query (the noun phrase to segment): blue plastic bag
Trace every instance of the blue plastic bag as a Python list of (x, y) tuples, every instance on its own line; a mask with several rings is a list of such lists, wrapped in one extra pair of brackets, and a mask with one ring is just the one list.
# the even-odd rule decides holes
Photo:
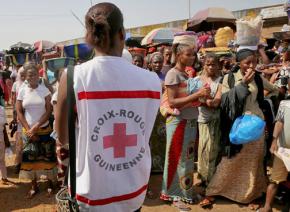
[(231, 129), (229, 137), (230, 137), (230, 142), (234, 144), (245, 144), (250, 142), (259, 140), (263, 134), (264, 132), (265, 125), (265, 121), (263, 120), (259, 117), (255, 115), (252, 115), (246, 114), (244, 115), (239, 117), (235, 120), (233, 125)]

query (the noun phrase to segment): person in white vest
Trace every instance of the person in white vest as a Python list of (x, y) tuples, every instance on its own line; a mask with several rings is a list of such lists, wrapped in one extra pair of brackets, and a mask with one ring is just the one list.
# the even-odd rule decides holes
[[(78, 133), (76, 139), (76, 197), (81, 211), (114, 212), (128, 212), (139, 211), (144, 201), (150, 174), (151, 160), (149, 141), (150, 136), (160, 103), (161, 87), (159, 78), (155, 73), (149, 72), (133, 65), (121, 57), (124, 44), (125, 35), (122, 12), (112, 3), (100, 3), (91, 7), (86, 15), (86, 41), (95, 48), (96, 55), (93, 59), (74, 68), (74, 90), (76, 98), (76, 103), (78, 126)], [(59, 140), (64, 145), (67, 141), (67, 114), (66, 110), (67, 80), (67, 74), (63, 73), (60, 83), (56, 119), (56, 127)]]

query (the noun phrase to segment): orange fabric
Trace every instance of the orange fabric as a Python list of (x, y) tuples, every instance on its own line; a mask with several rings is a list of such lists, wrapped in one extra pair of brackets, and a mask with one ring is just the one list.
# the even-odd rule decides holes
[(21, 170), (27, 170), (25, 171), (36, 170), (48, 170), (52, 169), (56, 166), (56, 162), (33, 162), (35, 163), (31, 162), (32, 163), (25, 162), (27, 163), (22, 163), (21, 166)]
[(186, 67), (185, 71), (189, 78), (193, 78), (196, 77), (196, 72), (192, 67), (188, 66), (189, 67)]

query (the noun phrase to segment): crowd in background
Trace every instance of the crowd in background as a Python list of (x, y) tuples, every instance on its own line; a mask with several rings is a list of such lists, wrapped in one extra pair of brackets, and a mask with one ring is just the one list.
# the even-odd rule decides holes
[[(288, 172), (280, 159), (275, 156), (271, 175), (267, 175), (268, 168), (271, 163), (271, 154), (277, 150), (277, 141), (282, 131), (284, 122), (284, 109), (289, 106), (290, 90), (289, 70), (290, 66), (290, 43), (277, 41), (271, 50), (263, 45), (259, 45), (257, 50), (234, 48), (232, 56), (224, 56), (220, 57), (213, 53), (209, 53), (202, 55), (196, 52), (196, 44), (194, 35), (188, 31), (175, 36), (172, 45), (161, 45), (153, 52), (145, 56), (134, 53), (125, 59), (142, 69), (138, 71), (156, 72), (162, 87), (162, 102), (155, 122), (150, 140), (152, 156), (152, 172), (156, 171), (163, 172), (162, 192), (160, 196), (162, 200), (171, 202), (180, 209), (188, 209), (187, 203), (191, 204), (199, 202), (202, 207), (211, 206), (215, 200), (215, 196), (222, 196), (239, 203), (249, 204), (253, 209), (257, 209), (255, 201), (267, 192), (267, 198), (265, 206), (261, 211), (271, 211), (272, 202), (277, 190), (277, 184), (287, 181)], [(40, 190), (37, 183), (39, 179), (47, 180), (47, 193), (51, 196), (54, 189), (61, 185), (66, 171), (68, 156), (68, 147), (63, 147), (55, 137), (54, 116), (57, 103), (58, 82), (64, 69), (56, 71), (52, 81), (47, 74), (46, 61), (40, 65), (30, 62), (12, 68), (9, 63), (0, 67), (0, 84), (1, 106), (7, 106), (11, 104), (14, 111), (13, 121), (9, 125), (15, 133), (16, 147), (15, 171), (19, 174), (19, 178), (31, 179), (31, 187), (26, 197), (31, 198)], [(253, 114), (266, 121), (265, 133), (256, 141), (241, 145), (234, 145), (229, 140), (229, 134), (235, 119), (244, 114)], [(2, 178), (2, 183), (9, 184), (5, 163), (5, 142), (7, 135), (7, 130), (0, 128), (0, 170)], [(213, 39), (210, 35), (204, 34), (204, 43), (198, 46), (210, 47)], [(203, 199), (195, 190), (196, 186), (204, 188)], [(197, 171), (200, 184), (196, 185), (193, 176)], [(289, 148), (289, 137), (283, 147)], [(152, 195), (149, 187), (148, 196)]]

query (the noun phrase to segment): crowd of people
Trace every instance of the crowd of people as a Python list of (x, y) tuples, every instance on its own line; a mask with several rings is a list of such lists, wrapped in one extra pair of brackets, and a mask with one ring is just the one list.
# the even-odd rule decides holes
[[(172, 45), (163, 45), (155, 52), (145, 56), (134, 53), (125, 59), (121, 57), (125, 42), (122, 12), (114, 5), (109, 3), (101, 3), (91, 7), (86, 16), (86, 40), (95, 50), (95, 58), (74, 67), (74, 93), (76, 97), (76, 177), (76, 199), (81, 210), (100, 211), (140, 211), (146, 192), (149, 197), (152, 189), (147, 190), (150, 172), (155, 170), (163, 172), (162, 190), (159, 199), (171, 202), (181, 210), (190, 210), (189, 204), (199, 204), (203, 207), (211, 206), (218, 195), (242, 204), (248, 204), (253, 209), (258, 209), (255, 200), (266, 194), (265, 206), (259, 210), (265, 212), (272, 211), (272, 206), (279, 184), (287, 181), (288, 171), (280, 158), (274, 156), (271, 175), (267, 172), (272, 160), (271, 154), (277, 151), (279, 146), (290, 148), (288, 115), (285, 111), (290, 107), (290, 43), (277, 41), (272, 49), (259, 44), (256, 50), (245, 48), (232, 49), (232, 57), (220, 57), (213, 53), (207, 53), (202, 57), (198, 54), (195, 34), (191, 32), (178, 33), (174, 38)], [(50, 197), (55, 189), (62, 185), (68, 164), (69, 152), (67, 126), (67, 87), (68, 69), (59, 69), (54, 74), (55, 80), (51, 85), (47, 72), (47, 65), (45, 59), (41, 65), (33, 62), (29, 62), (10, 71), (10, 64), (1, 67), (0, 79), (1, 97), (1, 106), (12, 104), (14, 115), (11, 125), (15, 132), (16, 146), (15, 170), (20, 178), (31, 179), (31, 187), (26, 197), (33, 198), (39, 192), (38, 179), (47, 180), (47, 192)], [(234, 120), (245, 114), (255, 115), (266, 122), (265, 133), (257, 140), (238, 145), (231, 143), (229, 136)], [(5, 163), (5, 124), (0, 135), (0, 171), (3, 183), (9, 184)], [(205, 190), (202, 194), (195, 193), (197, 185)], [(199, 186), (193, 181), (196, 172), (200, 181)]]

